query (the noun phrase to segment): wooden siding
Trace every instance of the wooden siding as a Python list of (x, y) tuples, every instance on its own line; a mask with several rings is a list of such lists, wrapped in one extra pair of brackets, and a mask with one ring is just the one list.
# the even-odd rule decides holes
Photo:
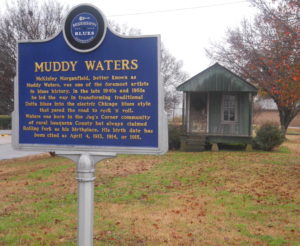
[(244, 136), (249, 136), (250, 130), (250, 124), (251, 106), (249, 100), (248, 93), (237, 94), (237, 121), (228, 123), (228, 122), (224, 123), (222, 120), (222, 93), (210, 93), (209, 102), (210, 107), (209, 114), (209, 130), (208, 134), (213, 135), (221, 135)]

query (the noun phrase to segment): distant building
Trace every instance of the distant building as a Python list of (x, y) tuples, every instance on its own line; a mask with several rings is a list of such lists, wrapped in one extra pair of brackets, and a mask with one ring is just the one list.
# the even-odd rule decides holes
[[(270, 122), (272, 122), (280, 126), (280, 121), (278, 108), (276, 104), (273, 99), (269, 98), (270, 99), (259, 99), (254, 102), (254, 109), (255, 107), (253, 121), (256, 126), (260, 126), (265, 123)], [(300, 113), (298, 113), (291, 123), (290, 122), (289, 127), (294, 127), (299, 128), (300, 126)]]
[(265, 110), (278, 110), (278, 108), (276, 104), (273, 99), (269, 98), (270, 99), (260, 99), (256, 101), (255, 100), (255, 104), (257, 104), (258, 105), (260, 109)]

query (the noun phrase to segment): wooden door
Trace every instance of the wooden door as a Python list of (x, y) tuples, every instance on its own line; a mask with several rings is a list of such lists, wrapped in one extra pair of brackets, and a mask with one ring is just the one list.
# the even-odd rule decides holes
[(189, 114), (190, 112), (189, 119), (189, 128), (190, 132), (195, 133), (206, 133), (207, 131), (207, 94), (205, 93), (191, 93), (190, 98), (190, 109)]

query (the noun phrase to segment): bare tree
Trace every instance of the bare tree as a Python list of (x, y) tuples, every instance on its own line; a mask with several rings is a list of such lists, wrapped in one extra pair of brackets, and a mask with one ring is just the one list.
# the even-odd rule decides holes
[(110, 20), (108, 20), (109, 26), (117, 33), (122, 34), (120, 35), (131, 36), (136, 36), (141, 35), (141, 30), (136, 28), (132, 28), (125, 24), (122, 25), (114, 21)]
[[(188, 78), (188, 74), (181, 69), (183, 65), (182, 61), (178, 60), (167, 50), (163, 44), (161, 46), (161, 72), (162, 80), (165, 91), (165, 109), (169, 114), (173, 112), (178, 104), (179, 104), (181, 100), (181, 96), (180, 92), (176, 91), (176, 86), (183, 82)], [(123, 35), (128, 35), (132, 36), (141, 35), (141, 30), (133, 28), (129, 28), (129, 27), (125, 25), (121, 26), (115, 22), (111, 21), (109, 23), (113, 30)]]
[(180, 102), (181, 100), (181, 95), (182, 94), (177, 91), (176, 90), (176, 86), (182, 83), (188, 78), (188, 74), (182, 70), (183, 62), (179, 60), (178, 60), (166, 49), (164, 45), (162, 45), (161, 54), (161, 69), (162, 79), (165, 90), (165, 108), (168, 113), (172, 112)]
[(13, 110), (13, 80), (16, 73), (16, 59), (17, 53), (16, 54), (17, 40), (28, 40), (45, 39), (50, 37), (57, 33), (61, 26), (61, 23), (67, 9), (60, 2), (53, 0), (44, 1), (41, 3), (37, 0), (16, 0), (7, 2), (6, 9), (0, 18), (0, 99), (0, 114), (10, 114)]

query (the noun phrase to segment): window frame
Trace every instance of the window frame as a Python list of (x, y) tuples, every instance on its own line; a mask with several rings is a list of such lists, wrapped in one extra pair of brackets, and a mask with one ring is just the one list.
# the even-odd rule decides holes
[[(236, 124), (238, 121), (238, 99), (237, 94), (225, 93), (222, 94), (221, 117), (221, 122), (224, 124)], [(224, 113), (226, 109), (234, 109), (234, 120), (229, 120), (231, 119), (225, 120), (224, 117)], [(231, 96), (234, 97), (234, 107), (229, 107), (231, 106), (225, 107), (225, 99), (227, 96)]]

